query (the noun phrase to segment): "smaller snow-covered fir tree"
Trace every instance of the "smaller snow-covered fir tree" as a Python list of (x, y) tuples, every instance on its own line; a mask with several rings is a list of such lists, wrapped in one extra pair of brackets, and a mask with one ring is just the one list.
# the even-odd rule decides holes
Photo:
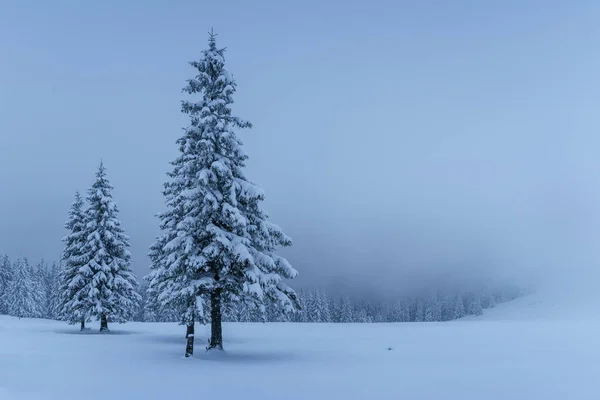
[(99, 318), (101, 324), (100, 331), (108, 331), (108, 321), (121, 323), (132, 319), (135, 314), (141, 300), (140, 295), (136, 292), (137, 280), (130, 267), (129, 239), (125, 234), (118, 216), (118, 209), (113, 200), (112, 193), (113, 188), (108, 180), (103, 162), (101, 163), (96, 174), (96, 180), (89, 190), (87, 199), (88, 207), (85, 213), (85, 226), (82, 232), (85, 242), (82, 250), (83, 271), (92, 279), (86, 279), (83, 294), (89, 304), (88, 315)]
[(64, 226), (69, 232), (63, 239), (65, 246), (63, 250), (61, 266), (58, 279), (60, 288), (57, 309), (59, 318), (71, 324), (80, 323), (82, 331), (85, 327), (85, 322), (89, 321), (91, 305), (89, 301), (88, 294), (85, 289), (92, 279), (91, 271), (87, 265), (87, 261), (83, 256), (83, 250), (86, 243), (85, 230), (86, 220), (83, 208), (84, 202), (80, 194), (76, 192), (74, 201), (69, 210), (68, 219)]
[(27, 259), (23, 258), (18, 258), (14, 264), (13, 269), (13, 278), (10, 283), (7, 292), (7, 303), (9, 315), (21, 318), (38, 318), (42, 316), (42, 312), (41, 305), (38, 298), (39, 296), (37, 284), (28, 263)]

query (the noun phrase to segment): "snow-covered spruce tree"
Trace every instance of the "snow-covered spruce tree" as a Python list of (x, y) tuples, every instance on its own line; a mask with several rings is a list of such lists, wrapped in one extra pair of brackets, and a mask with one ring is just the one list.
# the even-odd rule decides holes
[(43, 260), (37, 265), (36, 274), (37, 280), (41, 290), (41, 296), (43, 313), (43, 317), (49, 319), (55, 319), (56, 315), (58, 294), (58, 270), (55, 262), (50, 266)]
[(340, 306), (340, 321), (338, 322), (345, 323), (352, 323), (357, 322), (356, 317), (349, 298), (345, 296), (341, 299)]
[(321, 297), (319, 291), (315, 289), (316, 290), (311, 290), (307, 292), (306, 309), (306, 317), (307, 322), (315, 323), (316, 322), (321, 322), (322, 318), (321, 312), (322, 308)]
[(496, 305), (496, 301), (495, 296), (494, 294), (490, 294), (488, 297), (487, 308), (494, 308)]
[(81, 257), (85, 267), (80, 268), (86, 276), (91, 276), (91, 280), (86, 278), (85, 285), (81, 290), (89, 308), (84, 315), (100, 319), (101, 324), (100, 331), (108, 331), (108, 321), (122, 323), (132, 319), (135, 314), (141, 300), (140, 295), (136, 292), (137, 280), (130, 267), (129, 238), (125, 234), (118, 216), (118, 208), (114, 202), (112, 196), (113, 187), (107, 179), (105, 168), (102, 162), (96, 174), (96, 180), (89, 190), (87, 199), (88, 207), (85, 212), (85, 226), (82, 232), (85, 239)]
[(250, 128), (251, 124), (232, 115), (231, 107), (236, 86), (232, 76), (225, 68), (224, 50), (216, 47), (215, 35), (210, 32), (208, 49), (203, 51), (200, 60), (189, 63), (196, 71), (196, 76), (189, 80), (183, 91), (198, 96), (196, 101), (182, 101), (182, 111), (190, 116), (192, 122), (178, 142), (180, 154), (172, 164), (173, 168), (169, 175), (171, 180), (165, 184), (164, 193), (168, 210), (160, 216), (163, 233), (151, 250), (152, 266), (152, 279), (159, 281), (159, 298), (164, 302), (178, 301), (188, 305), (183, 321), (189, 325), (197, 319), (199, 301), (192, 300), (197, 296), (210, 304), (211, 336), (208, 349), (223, 349), (221, 307), (230, 302), (243, 302), (249, 306), (256, 305), (264, 311), (265, 297), (275, 302), (285, 311), (294, 311), (298, 307), (296, 293), (282, 281), (294, 277), (298, 274), (285, 259), (275, 254), (277, 247), (291, 245), (291, 240), (275, 225), (269, 222), (267, 215), (259, 206), (265, 195), (261, 188), (246, 179), (243, 171), (247, 157), (242, 148), (242, 144), (234, 132), (234, 128)]
[(320, 300), (321, 306), (321, 314), (322, 322), (326, 322), (327, 323), (332, 322), (331, 309), (331, 303), (326, 293), (321, 291), (319, 294), (320, 294), (321, 302)]
[(88, 294), (86, 290), (92, 278), (92, 272), (83, 256), (83, 251), (86, 241), (85, 233), (86, 219), (83, 208), (84, 202), (80, 194), (76, 192), (74, 201), (69, 209), (68, 218), (65, 224), (68, 234), (62, 239), (65, 246), (62, 253), (61, 268), (59, 274), (59, 296), (57, 308), (59, 318), (66, 321), (70, 324), (80, 323), (81, 330), (85, 329), (85, 322), (89, 322), (91, 305), (88, 300)]
[(59, 268), (56, 262), (53, 262), (51, 266), (47, 270), (44, 275), (44, 289), (46, 293), (46, 311), (47, 313), (46, 318), (53, 319), (58, 319), (58, 310), (59, 298), (60, 294), (59, 289), (60, 284), (59, 279)]
[(425, 304), (426, 309), (425, 310), (425, 316), (424, 321), (427, 322), (442, 321), (442, 313), (441, 304), (439, 300), (435, 297), (429, 297)]
[(472, 293), (470, 296), (469, 306), (467, 311), (469, 315), (479, 316), (483, 314), (483, 310), (481, 302), (481, 297), (480, 295), (476, 293)]
[(13, 266), (13, 278), (10, 283), (7, 292), (7, 302), (9, 315), (21, 318), (38, 318), (42, 316), (41, 304), (37, 300), (38, 294), (36, 291), (38, 290), (32, 270), (29, 266), (28, 262), (26, 258), (18, 258)]
[(12, 270), (12, 266), (8, 255), (4, 255), (0, 260), (0, 314), (8, 314), (8, 296), (7, 294), (8, 288), (13, 276)]
[(45, 268), (46, 264), (42, 259), (41, 263), (34, 268), (33, 266), (29, 265), (26, 259), (25, 260), (27, 263), (29, 271), (29, 275), (32, 280), (33, 290), (32, 292), (33, 300), (38, 307), (36, 313), (37, 314), (30, 316), (36, 318), (44, 318), (46, 314), (46, 298), (44, 289), (43, 284), (43, 278), (41, 268)]
[(466, 314), (462, 297), (459, 293), (455, 298), (454, 303), (454, 310), (453, 319), (458, 319), (462, 318), (466, 316)]

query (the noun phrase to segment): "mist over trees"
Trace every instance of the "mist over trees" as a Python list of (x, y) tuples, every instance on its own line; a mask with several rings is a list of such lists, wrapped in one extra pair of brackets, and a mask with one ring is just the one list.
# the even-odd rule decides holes
[[(436, 322), (456, 320), (470, 315), (475, 316), (482, 315), (485, 309), (495, 308), (497, 304), (510, 301), (524, 294), (518, 286), (505, 284), (492, 289), (481, 291), (438, 291), (437, 295), (402, 296), (394, 300), (372, 300), (344, 295), (338, 295), (319, 289), (299, 290), (298, 297), (302, 309), (295, 313), (282, 313), (279, 308), (271, 303), (266, 304), (264, 311), (239, 304), (228, 307), (223, 313), (223, 322), (268, 322), (327, 323), (376, 323), (409, 322)], [(136, 321), (145, 322), (179, 322), (178, 313), (167, 307), (162, 307), (149, 296), (144, 298), (144, 303), (136, 315)], [(139, 288), (141, 296), (145, 291), (143, 285)]]
[[(268, 301), (265, 305), (264, 312), (257, 308), (248, 307), (240, 303), (223, 309), (223, 322), (234, 322), (367, 323), (420, 322), (451, 321), (471, 315), (476, 316), (501, 303), (510, 301), (524, 294), (521, 288), (513, 284), (505, 283), (479, 291), (469, 290), (434, 290), (435, 296), (429, 293), (407, 296), (401, 295), (394, 299), (376, 300), (347, 295), (341, 295), (321, 289), (300, 289), (297, 294), (301, 310), (295, 313), (282, 313), (279, 308)], [(68, 318), (69, 314), (62, 313), (60, 300), (63, 288), (57, 263), (48, 264), (44, 260), (32, 267), (25, 258), (11, 260), (7, 255), (0, 257), (0, 314), (10, 315), (23, 318), (41, 318), (61, 320), (79, 323), (79, 318)], [(161, 306), (156, 300), (156, 296), (149, 294), (148, 286), (145, 282), (136, 288), (140, 298), (138, 306), (132, 310), (131, 320), (142, 322), (180, 322), (182, 309)], [(61, 271), (66, 270), (64, 263)]]

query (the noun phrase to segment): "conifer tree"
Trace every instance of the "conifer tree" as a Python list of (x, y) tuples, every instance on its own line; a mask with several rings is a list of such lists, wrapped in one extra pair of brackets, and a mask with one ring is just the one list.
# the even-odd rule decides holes
[(25, 261), (27, 263), (28, 273), (31, 280), (33, 289), (31, 294), (33, 299), (33, 301), (36, 305), (36, 310), (34, 314), (30, 315), (30, 317), (37, 318), (44, 318), (46, 315), (46, 297), (43, 285), (43, 268), (45, 268), (46, 263), (42, 260), (40, 264), (35, 268), (28, 263), (26, 258)]
[(459, 293), (455, 298), (454, 305), (454, 312), (453, 317), (454, 319), (458, 319), (462, 318), (466, 316), (466, 314), (462, 297)]
[(69, 209), (68, 218), (65, 224), (68, 234), (62, 239), (65, 246), (62, 253), (62, 263), (59, 275), (59, 295), (57, 308), (59, 318), (66, 321), (70, 324), (80, 323), (81, 330), (85, 329), (85, 322), (89, 322), (90, 318), (91, 303), (89, 301), (87, 289), (92, 279), (92, 271), (87, 265), (87, 261), (83, 256), (84, 247), (86, 243), (86, 219), (83, 208), (84, 202), (80, 194), (76, 192), (74, 201)]
[[(180, 154), (175, 161), (164, 190), (168, 210), (160, 215), (162, 234), (151, 248), (150, 256), (152, 261), (151, 286), (156, 288), (160, 301), (165, 304), (178, 304), (186, 306), (181, 320), (192, 330), (194, 322), (209, 317), (203, 310), (210, 309), (211, 333), (208, 349), (223, 350), (222, 329), (222, 310), (224, 304), (240, 302), (256, 306), (263, 312), (266, 299), (270, 299), (284, 311), (294, 311), (297, 307), (296, 293), (284, 283), (283, 279), (293, 278), (298, 274), (285, 259), (275, 254), (277, 247), (291, 245), (291, 241), (278, 226), (268, 222), (268, 216), (259, 206), (265, 195), (260, 187), (246, 179), (243, 171), (247, 157), (235, 132), (234, 128), (250, 128), (251, 124), (232, 115), (231, 107), (236, 86), (232, 76), (225, 68), (224, 49), (217, 48), (215, 35), (210, 32), (208, 49), (203, 51), (200, 59), (190, 63), (197, 73), (183, 90), (191, 95), (198, 95), (196, 100), (182, 102), (182, 111), (190, 117), (191, 123), (178, 142)], [(194, 347), (186, 349), (186, 356), (190, 356)], [(187, 346), (193, 345), (193, 332)]]
[(13, 278), (10, 283), (7, 292), (7, 303), (9, 315), (21, 318), (38, 318), (42, 316), (41, 304), (37, 300), (36, 285), (34, 276), (26, 258), (18, 258), (14, 264), (13, 269)]
[(321, 298), (320, 294), (318, 290), (312, 290), (307, 293), (306, 308), (306, 314), (307, 322), (322, 322), (322, 308)]
[(121, 323), (132, 319), (141, 300), (136, 290), (138, 282), (130, 267), (129, 238), (125, 234), (118, 216), (118, 208), (114, 202), (112, 196), (113, 187), (107, 179), (105, 168), (102, 162), (96, 174), (96, 180), (89, 190), (87, 199), (88, 207), (85, 212), (85, 219), (86, 223), (83, 233), (85, 240), (83, 248), (82, 259), (85, 263), (85, 274), (92, 277), (85, 282), (83, 293), (89, 304), (88, 312), (90, 316), (99, 318), (101, 324), (100, 331), (108, 331), (108, 321)]
[(442, 320), (442, 311), (440, 302), (435, 297), (431, 297), (426, 301), (425, 319), (423, 319), (427, 322), (440, 321)]
[(470, 297), (470, 304), (469, 302), (468, 312), (470, 315), (479, 316), (483, 314), (483, 310), (481, 302), (481, 298), (479, 294), (473, 293)]
[(487, 307), (490, 308), (494, 308), (496, 305), (496, 301), (495, 296), (494, 294), (490, 294), (488, 298), (488, 302)]
[(12, 266), (8, 255), (4, 255), (0, 260), (0, 314), (8, 314), (8, 297), (7, 292), (11, 281), (13, 276)]
[(350, 300), (348, 297), (344, 296), (341, 301), (340, 308), (341, 308), (340, 315), (340, 321), (338, 322), (346, 323), (359, 322), (355, 320), (355, 318), (354, 311), (350, 302)]
[(57, 318), (56, 317), (58, 290), (58, 272), (55, 262), (50, 266), (43, 260), (37, 265), (36, 274), (37, 280), (41, 290), (41, 295), (43, 314), (43, 318), (53, 319)]
[(321, 312), (320, 310), (321, 318), (321, 322), (332, 322), (331, 307), (331, 305), (329, 299), (325, 293), (326, 292), (320, 291), (319, 292), (320, 300)]

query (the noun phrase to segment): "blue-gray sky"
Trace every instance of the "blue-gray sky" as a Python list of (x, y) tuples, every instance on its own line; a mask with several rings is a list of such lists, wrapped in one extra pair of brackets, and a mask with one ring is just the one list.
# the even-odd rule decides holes
[(391, 288), (411, 277), (434, 275), (441, 270), (458, 279), (475, 271), (547, 272), (568, 262), (595, 266), (600, 205), (599, 146), (600, 3), (593, 1), (307, 1), (297, 2), (106, 1), (100, 2), (3, 0), (0, 11), (0, 250), (13, 256), (58, 259), (64, 222), (75, 189), (87, 190), (101, 157), (105, 161), (124, 226), (131, 238), (135, 270), (140, 275), (147, 273), (146, 251), (158, 232), (155, 214), (163, 209), (162, 184), (186, 120), (180, 112), (181, 89), (194, 72), (187, 62), (199, 56), (212, 26), (218, 34), (218, 44), (227, 47), (227, 66), (238, 82), (235, 113), (255, 123), (254, 129), (240, 133), (249, 154), (248, 176), (266, 189), (269, 215), (294, 238), (294, 247), (285, 253), (301, 273), (300, 284), (342, 281), (342, 285), (357, 286), (362, 281)]

